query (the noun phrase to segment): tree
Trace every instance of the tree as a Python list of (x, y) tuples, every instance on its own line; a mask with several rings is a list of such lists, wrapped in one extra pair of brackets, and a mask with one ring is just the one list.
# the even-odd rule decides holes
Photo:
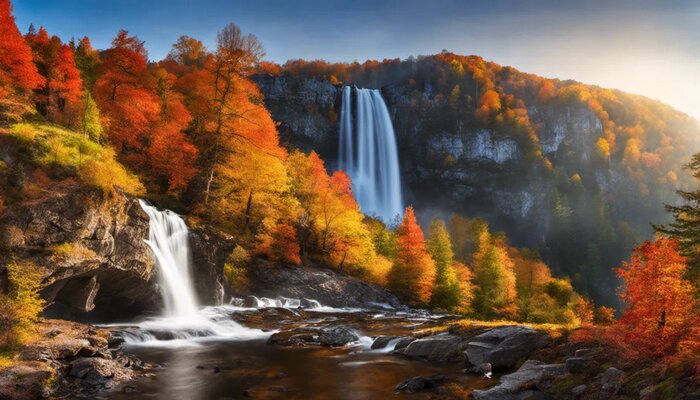
[(36, 34), (28, 33), (25, 38), (32, 49), (39, 73), (44, 77), (44, 85), (35, 89), (35, 97), (37, 108), (49, 121), (61, 123), (67, 125), (77, 125), (79, 113), (81, 109), (80, 102), (82, 95), (82, 81), (79, 71), (76, 66), (72, 48), (63, 44), (57, 36), (50, 37), (42, 26)]
[(413, 208), (409, 206), (406, 210), (401, 224), (397, 230), (397, 255), (394, 266), (389, 274), (389, 284), (394, 291), (413, 304), (427, 304), (430, 300), (435, 284), (436, 273), (435, 268), (435, 263), (427, 252), (422, 231), (416, 220)]
[(448, 232), (444, 222), (439, 219), (433, 219), (430, 226), (427, 247), (428, 252), (434, 261), (436, 272), (436, 278), (435, 287), (431, 299), (431, 305), (435, 307), (450, 310), (458, 306), (460, 302), (460, 294), (458, 278), (453, 267), (453, 259), (454, 255)]
[(27, 110), (26, 103), (26, 95), (33, 89), (38, 87), (44, 83), (43, 77), (39, 74), (35, 65), (32, 61), (32, 53), (18, 29), (12, 14), (12, 7), (9, 0), (0, 0), (0, 50), (0, 114), (6, 119), (19, 119)]
[(496, 241), (485, 246), (475, 255), (474, 266), (474, 283), (476, 291), (473, 303), (475, 311), (484, 318), (492, 318), (498, 316), (513, 317), (516, 295), (516, 282), (513, 270), (513, 263), (503, 243)]
[(634, 250), (630, 262), (623, 262), (621, 267), (615, 271), (624, 282), (619, 296), (625, 305), (621, 318), (615, 325), (614, 334), (619, 336), (627, 355), (634, 359), (642, 358), (649, 359), (671, 355), (678, 351), (679, 343), (689, 336), (691, 328), (699, 322), (698, 315), (693, 312), (697, 310), (698, 302), (693, 297), (693, 289), (689, 281), (683, 278), (687, 269), (685, 257), (678, 253), (678, 241), (673, 239), (659, 238), (654, 242), (646, 241)]
[(93, 49), (89, 37), (84, 37), (77, 42), (77, 44), (72, 40), (70, 45), (74, 52), (75, 62), (77, 68), (79, 69), (85, 88), (91, 91), (99, 75), (99, 67), (101, 63), (99, 52)]
[(80, 122), (80, 130), (84, 138), (87, 138), (99, 142), (102, 138), (104, 131), (100, 118), (99, 110), (95, 101), (90, 91), (86, 90), (83, 95), (83, 100), (84, 108), (82, 114), (82, 118)]
[[(666, 210), (672, 214), (674, 221), (666, 226), (653, 226), (657, 231), (670, 236), (676, 240), (679, 251), (686, 259), (687, 268), (685, 273), (688, 280), (694, 284), (696, 293), (700, 294), (700, 189), (691, 192), (682, 190), (677, 192), (685, 204), (681, 205), (665, 205)], [(700, 179), (700, 153), (694, 155), (686, 166), (692, 173), (694, 178)]]

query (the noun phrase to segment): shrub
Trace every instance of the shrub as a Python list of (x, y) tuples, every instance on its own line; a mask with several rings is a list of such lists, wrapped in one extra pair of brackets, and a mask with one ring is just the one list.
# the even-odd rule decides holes
[(40, 296), (41, 283), (44, 273), (42, 269), (29, 262), (19, 263), (13, 261), (7, 265), (10, 289), (8, 294), (0, 297), (0, 309), (4, 318), (0, 320), (0, 346), (6, 346), (10, 347), (23, 344), (32, 340), (37, 334), (35, 326), (45, 305), (44, 301)]
[(95, 252), (78, 243), (62, 243), (62, 244), (51, 246), (50, 251), (52, 252), (51, 261), (56, 262), (63, 262), (70, 259), (83, 260), (96, 257)]

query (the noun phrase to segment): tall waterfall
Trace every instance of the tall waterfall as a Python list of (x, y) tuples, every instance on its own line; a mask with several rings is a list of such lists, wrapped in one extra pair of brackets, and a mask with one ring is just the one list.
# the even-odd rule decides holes
[(191, 266), (188, 231), (186, 224), (178, 215), (168, 210), (161, 211), (139, 199), (140, 205), (150, 218), (149, 239), (145, 241), (151, 249), (155, 257), (158, 270), (159, 282), (164, 302), (166, 315), (173, 317), (183, 317), (196, 315), (199, 307), (190, 276)]
[(353, 121), (352, 108), (352, 87), (344, 86), (342, 96), (338, 166), (349, 175), (353, 183), (353, 191), (363, 212), (369, 215), (375, 215), (388, 223), (396, 216), (402, 214), (403, 210), (398, 154), (394, 130), (388, 110), (379, 90), (355, 88), (356, 108), (356, 117)]

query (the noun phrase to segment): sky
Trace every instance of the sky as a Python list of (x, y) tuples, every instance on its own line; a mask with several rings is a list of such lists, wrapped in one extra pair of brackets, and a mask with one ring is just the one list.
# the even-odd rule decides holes
[(96, 48), (106, 48), (119, 29), (125, 29), (145, 40), (151, 61), (162, 59), (179, 36), (186, 35), (200, 39), (210, 48), (214, 48), (216, 32), (231, 21), (238, 24), (244, 32), (257, 35), (266, 49), (266, 59), (280, 63), (297, 58), (345, 62), (435, 54), (445, 49), (460, 54), (481, 56), (488, 60), (550, 78), (570, 79), (645, 95), (662, 101), (700, 120), (700, 0), (507, 0), (476, 1), (468, 0), (361, 0), (347, 1), (325, 0), (171, 0), (167, 1), (139, 0), (107, 1), (93, 0), (13, 0), (17, 24), (24, 33), (31, 22), (64, 39), (88, 35)]

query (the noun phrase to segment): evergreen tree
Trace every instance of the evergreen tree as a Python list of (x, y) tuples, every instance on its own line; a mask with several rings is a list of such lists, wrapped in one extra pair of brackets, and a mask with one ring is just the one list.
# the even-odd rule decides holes
[[(654, 225), (654, 228), (659, 232), (670, 236), (678, 241), (678, 248), (681, 254), (686, 258), (687, 262), (686, 278), (693, 283), (697, 294), (700, 294), (700, 189), (691, 192), (683, 191), (677, 192), (685, 204), (677, 206), (666, 204), (665, 209), (672, 214), (674, 219), (672, 223), (664, 226)], [(692, 171), (693, 177), (700, 180), (700, 153), (693, 156), (686, 167)]]
[(431, 224), (429, 232), (429, 239), (427, 243), (427, 247), (428, 251), (435, 263), (436, 273), (436, 285), (431, 298), (431, 305), (434, 307), (450, 310), (458, 306), (460, 302), (460, 289), (458, 279), (453, 267), (453, 259), (454, 255), (450, 241), (450, 237), (444, 222), (439, 219), (434, 219)]
[(99, 110), (95, 101), (91, 94), (88, 90), (85, 90), (83, 97), (84, 107), (81, 122), (81, 131), (84, 138), (88, 138), (97, 142), (101, 141), (103, 131), (103, 127), (100, 121), (100, 115)]

